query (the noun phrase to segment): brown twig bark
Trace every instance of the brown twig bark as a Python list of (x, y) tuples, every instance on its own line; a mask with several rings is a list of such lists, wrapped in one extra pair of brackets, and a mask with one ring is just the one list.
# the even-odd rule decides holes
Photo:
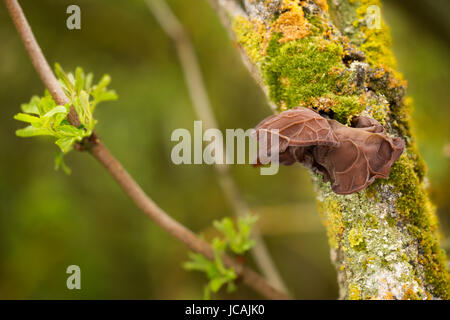
[[(210, 245), (196, 236), (193, 232), (172, 218), (152, 201), (145, 193), (137, 183), (103, 144), (97, 136), (93, 136), (85, 142), (85, 147), (106, 169), (113, 177), (132, 200), (145, 214), (170, 234), (185, 244), (192, 250), (202, 254), (209, 259), (213, 259), (213, 251)], [(17, 0), (4, 0), (7, 8), (18, 31), (33, 64), (45, 85), (50, 92), (57, 103), (62, 105), (67, 104), (69, 100), (63, 91), (59, 83), (48, 64), (34, 36), (31, 28)], [(252, 270), (242, 265), (230, 257), (225, 255), (224, 261), (227, 266), (233, 268), (242, 279), (244, 283), (268, 299), (289, 299), (289, 297), (267, 283), (265, 279)], [(72, 109), (68, 122), (75, 126), (80, 123), (76, 114)]]

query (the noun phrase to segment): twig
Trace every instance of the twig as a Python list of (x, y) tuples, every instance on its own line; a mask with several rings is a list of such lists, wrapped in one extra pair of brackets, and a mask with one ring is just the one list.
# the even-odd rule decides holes
[[(217, 128), (218, 126), (211, 105), (203, 79), (201, 70), (195, 50), (185, 29), (164, 0), (146, 0), (148, 7), (164, 31), (173, 41), (176, 47), (184, 75), (186, 84), (197, 116), (202, 120), (206, 128)], [(264, 275), (273, 286), (286, 293), (287, 293), (287, 288), (283, 281), (279, 272), (272, 259), (258, 228), (255, 225), (252, 236), (256, 244), (251, 251), (257, 265)], [(237, 216), (243, 217), (250, 212), (250, 209), (242, 198), (234, 181), (229, 173), (228, 166), (219, 164), (214, 165), (219, 175), (219, 179), (220, 185), (225, 195), (232, 206)]]
[[(202, 254), (209, 259), (213, 259), (213, 251), (210, 245), (206, 242), (197, 237), (194, 233), (172, 218), (160, 208), (152, 201), (103, 144), (98, 137), (94, 136), (87, 142), (89, 152), (101, 163), (119, 184), (125, 192), (142, 211), (165, 230), (184, 243), (192, 250)], [(51, 93), (56, 102), (60, 104), (65, 104), (69, 102), (48, 64), (36, 40), (20, 6), (17, 0), (4, 0), (7, 8), (19, 33), (36, 70), (47, 88)], [(243, 282), (265, 297), (271, 299), (288, 299), (290, 298), (267, 283), (265, 279), (252, 270), (242, 265), (230, 257), (225, 255), (224, 261), (227, 266), (235, 269), (238, 275), (242, 277)], [(72, 125), (76, 125), (78, 118), (72, 117), (68, 119)]]

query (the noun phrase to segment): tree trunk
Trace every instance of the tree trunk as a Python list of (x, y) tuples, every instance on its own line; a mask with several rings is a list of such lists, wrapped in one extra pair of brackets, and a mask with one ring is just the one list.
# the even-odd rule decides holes
[(310, 173), (316, 187), (319, 210), (326, 228), (331, 249), (331, 259), (337, 270), (341, 299), (449, 299), (449, 277), (445, 253), (440, 249), (438, 223), (433, 206), (426, 191), (425, 165), (420, 156), (411, 129), (412, 101), (405, 95), (406, 83), (396, 68), (396, 61), (390, 49), (390, 32), (382, 19), (379, 27), (372, 28), (377, 21), (376, 10), (382, 6), (378, 0), (330, 0), (328, 5), (326, 0), (246, 0), (244, 9), (235, 0), (210, 0), (220, 14), (237, 44), (248, 67), (267, 95), (276, 113), (301, 105), (314, 109), (344, 124), (349, 124), (353, 117), (361, 114), (375, 118), (382, 124), (390, 135), (402, 137), (406, 143), (405, 152), (392, 167), (389, 179), (379, 179), (367, 189), (350, 195), (337, 195), (332, 191), (329, 183), (324, 183), (318, 174)]

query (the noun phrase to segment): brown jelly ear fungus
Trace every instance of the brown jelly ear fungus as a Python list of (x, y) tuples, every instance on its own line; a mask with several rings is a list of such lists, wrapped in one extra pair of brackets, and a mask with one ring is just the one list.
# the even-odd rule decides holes
[(361, 116), (353, 119), (351, 128), (333, 120), (326, 119), (311, 109), (298, 107), (267, 118), (256, 126), (256, 137), (260, 137), (262, 132), (266, 130), (267, 142), (267, 153), (270, 157), (271, 150), (270, 139), (271, 135), (279, 138), (279, 163), (285, 165), (291, 165), (297, 161), (309, 168), (322, 174), (325, 181), (330, 181), (333, 191), (338, 194), (351, 194), (366, 188), (377, 178), (387, 178), (394, 162), (398, 160), (404, 149), (405, 144), (403, 139), (396, 137), (389, 137), (380, 123), (369, 117)]

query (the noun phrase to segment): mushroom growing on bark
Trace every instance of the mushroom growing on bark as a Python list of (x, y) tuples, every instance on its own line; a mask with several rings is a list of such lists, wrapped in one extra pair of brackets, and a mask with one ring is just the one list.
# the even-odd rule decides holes
[(267, 118), (256, 126), (256, 136), (259, 140), (265, 130), (267, 139), (267, 154), (273, 151), (269, 139), (273, 135), (279, 139), (279, 162), (284, 165), (291, 165), (296, 162), (300, 162), (311, 169), (322, 174), (325, 181), (330, 181), (333, 191), (338, 194), (350, 194), (364, 189), (374, 182), (376, 178), (388, 178), (391, 167), (403, 152), (405, 144), (403, 139), (396, 137), (389, 137), (386, 133), (384, 127), (377, 121), (369, 117), (361, 116), (353, 119), (351, 128), (333, 120), (327, 119), (310, 109), (302, 107), (298, 107)]

